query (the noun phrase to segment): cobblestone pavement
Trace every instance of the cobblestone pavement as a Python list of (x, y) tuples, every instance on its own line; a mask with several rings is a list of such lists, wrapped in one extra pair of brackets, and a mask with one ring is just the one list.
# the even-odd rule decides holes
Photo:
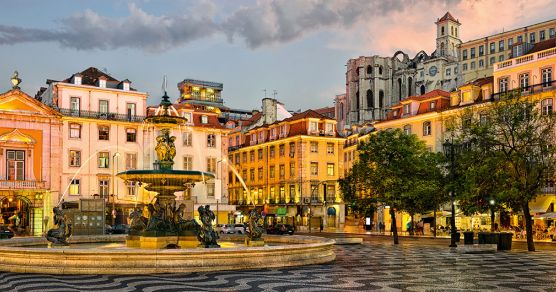
[(71, 276), (0, 273), (0, 291), (195, 291), (390, 291), (556, 291), (556, 251), (540, 251), (531, 253), (523, 251), (499, 252), (495, 254), (458, 254), (450, 252), (450, 248), (438, 246), (421, 246), (409, 243), (397, 246), (382, 242), (366, 242), (362, 245), (344, 246), (336, 246), (337, 260), (331, 264), (278, 269), (267, 269), (206, 273), (157, 275), (117, 276), (94, 275), (88, 276)]

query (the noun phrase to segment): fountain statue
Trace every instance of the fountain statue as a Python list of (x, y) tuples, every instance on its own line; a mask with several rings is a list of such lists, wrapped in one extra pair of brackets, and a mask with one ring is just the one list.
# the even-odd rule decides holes
[(59, 226), (56, 228), (52, 228), (47, 232), (46, 239), (52, 243), (52, 245), (69, 245), (67, 240), (72, 234), (72, 225), (66, 222), (66, 218), (61, 208), (57, 206), (53, 208), (54, 218), (54, 225)]
[[(126, 242), (129, 247), (156, 248), (163, 248), (169, 246), (190, 246), (199, 238), (205, 247), (217, 247), (217, 237), (204, 227), (200, 227), (194, 219), (186, 219), (184, 214), (186, 207), (183, 203), (176, 208), (176, 201), (175, 192), (183, 191), (190, 185), (196, 182), (214, 178), (213, 174), (199, 171), (187, 170), (174, 170), (173, 167), (176, 154), (175, 137), (171, 135), (171, 129), (185, 124), (187, 120), (179, 115), (172, 105), (166, 93), (165, 93), (159, 106), (154, 115), (147, 117), (144, 122), (159, 130), (159, 134), (156, 138), (156, 144), (154, 148), (156, 155), (152, 170), (129, 170), (116, 175), (128, 182), (134, 182), (143, 184), (146, 190), (158, 193), (154, 202), (147, 205), (149, 215), (146, 223), (137, 213), (132, 221), (132, 232)], [(212, 222), (209, 216), (200, 216), (204, 226)], [(208, 208), (202, 208), (210, 212), (214, 215)]]
[(262, 217), (261, 213), (254, 207), (249, 213), (249, 219), (247, 225), (244, 225), (244, 232), (247, 236), (244, 243), (248, 246), (264, 246), (264, 241), (261, 235), (264, 233), (264, 229), (261, 225)]
[(198, 207), (199, 216), (201, 219), (202, 225), (200, 231), (197, 236), (200, 242), (201, 242), (201, 246), (208, 248), (220, 247), (217, 242), (218, 236), (217, 232), (213, 229), (212, 224), (215, 218), (215, 213), (211, 210), (209, 205), (203, 206)]

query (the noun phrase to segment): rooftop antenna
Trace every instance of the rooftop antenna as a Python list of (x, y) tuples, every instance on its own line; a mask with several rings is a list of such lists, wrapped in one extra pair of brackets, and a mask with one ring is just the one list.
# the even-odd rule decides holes
[(276, 99), (277, 94), (277, 90), (273, 90), (273, 98)]
[(267, 97), (267, 89), (263, 89), (264, 95), (266, 99)]

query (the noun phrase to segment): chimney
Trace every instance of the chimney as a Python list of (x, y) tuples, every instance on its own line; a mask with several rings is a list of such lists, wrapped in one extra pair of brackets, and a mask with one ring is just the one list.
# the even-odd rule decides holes
[(275, 99), (269, 98), (264, 98), (262, 101), (262, 107), (263, 123), (266, 124), (271, 124), (277, 121), (277, 102)]

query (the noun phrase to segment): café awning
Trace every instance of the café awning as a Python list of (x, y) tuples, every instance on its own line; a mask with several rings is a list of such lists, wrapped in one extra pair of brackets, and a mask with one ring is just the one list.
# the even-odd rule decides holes
[(542, 195), (544, 196), (539, 196), (533, 200), (529, 202), (530, 213), (546, 213), (551, 203), (555, 201), (554, 200), (555, 196), (551, 195)]

